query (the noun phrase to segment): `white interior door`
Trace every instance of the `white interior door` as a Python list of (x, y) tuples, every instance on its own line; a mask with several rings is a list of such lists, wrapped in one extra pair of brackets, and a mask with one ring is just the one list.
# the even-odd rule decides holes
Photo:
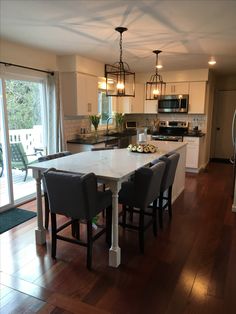
[(233, 147), (231, 131), (232, 129), (232, 121), (234, 113), (236, 109), (236, 90), (234, 91), (220, 91), (217, 93), (216, 114), (216, 126), (215, 137), (214, 154), (214, 158), (226, 159), (230, 159), (233, 154)]

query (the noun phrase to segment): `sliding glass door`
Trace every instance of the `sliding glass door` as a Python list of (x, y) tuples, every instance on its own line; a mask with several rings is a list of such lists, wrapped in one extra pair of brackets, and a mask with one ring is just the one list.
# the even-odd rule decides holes
[(32, 163), (37, 162), (39, 156), (45, 155), (47, 151), (46, 142), (46, 130), (45, 89), (44, 81), (40, 80), (25, 79), (13, 77), (6, 77), (1, 79), (1, 112), (0, 163), (0, 211), (4, 210), (30, 199), (35, 195), (35, 184), (30, 167)]

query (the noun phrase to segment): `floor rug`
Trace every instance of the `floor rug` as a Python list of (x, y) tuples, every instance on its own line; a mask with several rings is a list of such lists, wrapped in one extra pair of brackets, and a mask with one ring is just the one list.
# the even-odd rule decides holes
[(36, 216), (36, 213), (34, 212), (18, 208), (13, 208), (1, 213), (0, 214), (0, 234), (7, 231), (20, 224)]

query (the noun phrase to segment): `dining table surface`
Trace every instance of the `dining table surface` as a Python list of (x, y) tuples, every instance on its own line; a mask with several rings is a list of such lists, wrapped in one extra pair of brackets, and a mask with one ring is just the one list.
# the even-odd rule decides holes
[(88, 151), (75, 154), (30, 165), (33, 172), (33, 176), (36, 181), (37, 203), (37, 227), (35, 231), (36, 241), (37, 244), (44, 244), (46, 241), (46, 231), (43, 225), (42, 202), (41, 181), (44, 171), (50, 168), (54, 168), (63, 171), (68, 171), (80, 174), (91, 173), (89, 172), (95, 173), (99, 182), (104, 183), (109, 187), (112, 193), (112, 240), (109, 252), (109, 265), (113, 267), (118, 267), (121, 262), (121, 250), (119, 246), (118, 231), (118, 195), (122, 182), (126, 181), (138, 168), (148, 165), (154, 160), (187, 144), (184, 143), (176, 142), (163, 142), (154, 141), (150, 142), (157, 147), (156, 153), (140, 153), (128, 151), (126, 148), (122, 149), (105, 150), (97, 151)]

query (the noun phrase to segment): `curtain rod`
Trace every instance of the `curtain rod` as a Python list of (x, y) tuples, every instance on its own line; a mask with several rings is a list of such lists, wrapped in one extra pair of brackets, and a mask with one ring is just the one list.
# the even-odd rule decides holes
[(32, 70), (45, 73), (49, 74), (53, 76), (54, 74), (54, 72), (52, 71), (48, 71), (42, 70), (35, 68), (24, 66), (10, 63), (6, 62), (4, 62), (0, 61), (0, 64), (4, 64), (6, 66), (13, 66), (26, 69)]

